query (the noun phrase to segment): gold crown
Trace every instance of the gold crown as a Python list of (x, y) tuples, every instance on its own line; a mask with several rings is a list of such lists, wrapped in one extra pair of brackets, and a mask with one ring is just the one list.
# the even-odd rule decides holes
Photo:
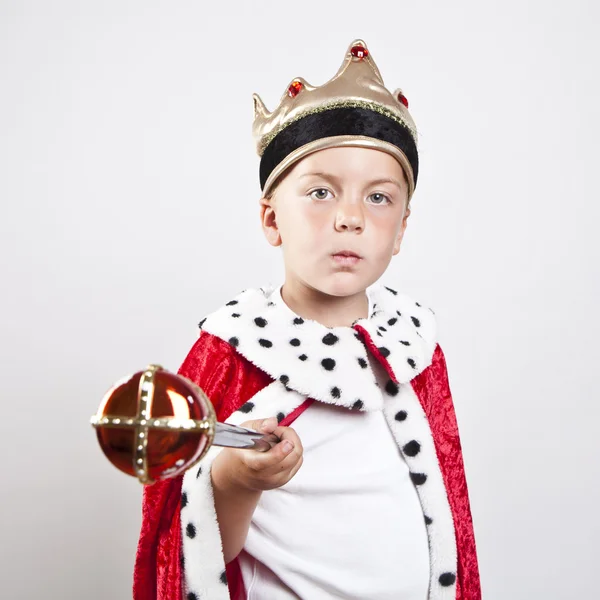
[[(401, 89), (397, 89), (392, 93), (385, 86), (380, 73), (364, 41), (359, 38), (350, 43), (342, 64), (334, 77), (321, 86), (313, 86), (301, 77), (294, 78), (281, 98), (279, 105), (273, 112), (269, 112), (259, 95), (253, 93), (254, 107), (253, 135), (259, 157), (263, 157), (268, 146), (282, 131), (307, 116), (338, 108), (364, 108), (386, 117), (405, 127), (413, 141), (416, 153), (417, 137), (416, 125), (408, 111), (408, 102)], [(335, 137), (316, 140), (292, 152), (276, 165), (268, 177), (264, 189), (265, 193), (279, 175), (292, 164), (307, 154), (326, 147), (348, 145), (375, 147), (393, 154), (403, 166), (409, 179), (409, 198), (414, 190), (413, 169), (405, 154), (395, 145), (388, 142), (359, 135), (336, 135)]]

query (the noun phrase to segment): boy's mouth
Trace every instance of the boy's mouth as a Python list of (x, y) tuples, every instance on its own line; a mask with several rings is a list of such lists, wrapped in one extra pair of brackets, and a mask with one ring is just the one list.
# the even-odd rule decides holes
[(345, 250), (332, 253), (332, 257), (337, 264), (344, 266), (353, 266), (357, 264), (363, 258), (353, 251)]

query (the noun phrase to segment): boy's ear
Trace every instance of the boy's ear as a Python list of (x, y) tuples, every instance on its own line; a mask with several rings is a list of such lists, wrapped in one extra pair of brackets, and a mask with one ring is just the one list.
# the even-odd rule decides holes
[(407, 226), (407, 222), (411, 212), (409, 207), (407, 207), (404, 215), (400, 229), (395, 239), (393, 251), (393, 255), (397, 255), (399, 253), (404, 234)]
[(280, 246), (282, 242), (279, 230), (278, 229), (276, 221), (276, 214), (271, 199), (263, 198), (260, 199), (260, 215), (263, 232), (268, 242), (273, 246)]

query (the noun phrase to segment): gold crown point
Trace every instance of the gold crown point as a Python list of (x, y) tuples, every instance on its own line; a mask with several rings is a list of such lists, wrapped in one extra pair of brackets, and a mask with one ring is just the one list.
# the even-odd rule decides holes
[(365, 77), (375, 79), (380, 85), (384, 85), (382, 76), (371, 55), (366, 43), (361, 39), (355, 39), (348, 47), (343, 61), (341, 65), (333, 79), (340, 77), (344, 77), (346, 69), (352, 69), (352, 72), (360, 74)]
[(266, 107), (264, 103), (258, 94), (254, 92), (253, 96), (254, 110), (254, 117), (256, 120), (259, 116), (264, 119), (267, 118), (271, 114)]

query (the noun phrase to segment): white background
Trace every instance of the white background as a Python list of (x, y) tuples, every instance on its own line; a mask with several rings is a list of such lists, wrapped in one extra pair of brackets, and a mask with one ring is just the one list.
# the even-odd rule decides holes
[(598, 3), (587, 1), (323, 2), (246, 2), (0, 1), (0, 367), (1, 371), (0, 596), (9, 599), (128, 599), (140, 518), (141, 485), (114, 469), (101, 453), (88, 421), (111, 382), (154, 361), (175, 370), (196, 338), (199, 319), (248, 286), (280, 282), (281, 255), (263, 240), (258, 218), (258, 162), (251, 139), (252, 91), (259, 92), (271, 110), (295, 75), (319, 86), (335, 73), (351, 40), (359, 36), (367, 42), (389, 88), (402, 87), (420, 132), (421, 173), (402, 253), (393, 262), (384, 280), (436, 309), (461, 430), (485, 599), (550, 600), (597, 597), (600, 524), (598, 339), (599, 167)]

